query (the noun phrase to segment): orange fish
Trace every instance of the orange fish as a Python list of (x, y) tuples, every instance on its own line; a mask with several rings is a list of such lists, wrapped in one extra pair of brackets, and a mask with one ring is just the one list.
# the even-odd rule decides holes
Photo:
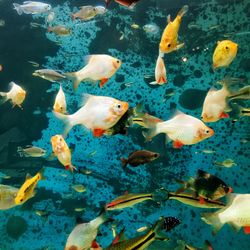
[(52, 149), (55, 156), (57, 156), (57, 157), (60, 162), (65, 168), (66, 170), (70, 170), (72, 172), (75, 170), (77, 170), (75, 166), (72, 165), (71, 160), (71, 152), (69, 148), (62, 135), (54, 135), (56, 136), (52, 136), (51, 139)]
[(170, 15), (168, 17), (168, 23), (162, 35), (161, 41), (159, 47), (160, 53), (164, 54), (165, 53), (169, 53), (175, 50), (177, 50), (184, 46), (184, 43), (180, 44), (178, 42), (178, 33), (180, 26), (182, 17), (183, 17), (188, 10), (188, 6), (186, 5), (182, 7), (182, 8), (178, 13), (176, 17), (173, 22), (171, 22)]

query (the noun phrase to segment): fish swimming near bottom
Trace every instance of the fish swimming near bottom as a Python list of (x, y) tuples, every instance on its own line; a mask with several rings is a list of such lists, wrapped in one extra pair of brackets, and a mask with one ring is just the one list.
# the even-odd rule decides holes
[(195, 207), (201, 208), (214, 209), (212, 208), (216, 209), (225, 207), (225, 205), (222, 201), (216, 200), (215, 201), (207, 199), (204, 199), (203, 203), (200, 202), (200, 198), (196, 197), (195, 198), (193, 193), (186, 193), (176, 194), (173, 192), (167, 192), (167, 199), (172, 200), (176, 200), (184, 204)]
[(6, 210), (16, 206), (17, 204), (15, 202), (15, 198), (18, 192), (18, 188), (16, 188), (11, 186), (5, 185), (1, 185), (0, 183), (0, 210)]
[(225, 223), (228, 223), (234, 230), (239, 231), (241, 227), (243, 227), (246, 234), (250, 234), (250, 194), (230, 194), (226, 197), (228, 197), (229, 201), (225, 208), (222, 209), (214, 213), (206, 213), (202, 214), (202, 220), (213, 227), (213, 234), (215, 234), (222, 228)]
[(20, 156), (21, 157), (42, 157), (46, 155), (46, 150), (45, 150), (41, 148), (30, 145), (29, 145), (24, 148), (23, 147), (19, 147), (17, 148), (17, 152)]
[(138, 150), (133, 152), (128, 156), (127, 160), (126, 158), (121, 158), (122, 166), (125, 167), (128, 165), (126, 164), (132, 165), (130, 166), (136, 167), (139, 165), (145, 164), (155, 160), (161, 155), (158, 153), (146, 150)]
[(131, 239), (122, 241), (105, 248), (105, 250), (134, 250), (132, 249), (142, 250), (146, 249), (152, 242), (156, 240), (165, 241), (169, 240), (168, 238), (162, 231), (164, 228), (165, 222), (165, 218), (161, 217), (153, 226), (150, 230), (142, 235), (136, 237)]
[(93, 244), (95, 244), (95, 240), (97, 236), (98, 230), (101, 224), (102, 224), (108, 221), (108, 217), (107, 217), (105, 212), (102, 212), (98, 217), (86, 223), (81, 223), (75, 226), (75, 227), (68, 237), (65, 248), (65, 250), (86, 250), (90, 249)]

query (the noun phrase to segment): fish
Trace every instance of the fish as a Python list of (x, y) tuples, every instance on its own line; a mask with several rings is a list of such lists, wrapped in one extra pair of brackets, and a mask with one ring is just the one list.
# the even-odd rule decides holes
[(17, 204), (15, 202), (15, 198), (18, 192), (18, 188), (13, 187), (8, 185), (4, 185), (0, 184), (0, 210), (7, 210), (16, 206)]
[(86, 189), (83, 185), (79, 184), (77, 185), (73, 185), (72, 187), (76, 192), (81, 193), (85, 192), (86, 190)]
[(210, 200), (206, 198), (204, 198), (204, 202), (201, 203), (199, 197), (195, 197), (194, 193), (186, 192), (178, 194), (174, 193), (176, 192), (171, 192), (165, 191), (167, 192), (166, 196), (166, 200), (175, 200), (187, 205), (199, 208), (216, 209), (225, 207), (225, 205), (222, 201), (218, 200)]
[(88, 21), (94, 18), (98, 13), (98, 9), (93, 6), (87, 5), (89, 6), (82, 6), (80, 10), (77, 12), (72, 14), (72, 18), (73, 20), (78, 19), (80, 19), (84, 21)]
[(206, 223), (212, 226), (213, 229), (212, 232), (215, 235), (222, 228), (225, 223), (229, 224), (235, 231), (239, 231), (243, 226), (245, 234), (250, 234), (250, 194), (238, 194), (234, 193), (228, 195), (228, 203), (225, 208), (219, 210), (214, 213), (204, 213), (201, 215), (201, 219)]
[(175, 116), (171, 119), (166, 121), (162, 121), (158, 118), (148, 117), (143, 118), (145, 124), (148, 126), (149, 130), (148, 132), (143, 132), (144, 137), (148, 141), (157, 135), (161, 133), (165, 133), (167, 135), (167, 139), (173, 140), (173, 148), (180, 148), (184, 145), (190, 145), (198, 143), (214, 135), (214, 131), (203, 123), (202, 121), (192, 116), (183, 113), (178, 111)]
[(140, 165), (148, 163), (157, 159), (160, 155), (159, 153), (154, 152), (146, 150), (138, 150), (133, 152), (128, 156), (127, 160), (126, 158), (121, 158), (121, 162), (123, 167), (126, 167), (127, 165), (128, 164), (134, 167), (136, 167)]
[(143, 26), (143, 30), (147, 33), (149, 34), (156, 35), (159, 33), (159, 27), (154, 23), (149, 23), (151, 24), (147, 24)]
[(32, 61), (28, 61), (32, 66), (37, 68), (38, 66), (39, 68), (39, 63)]
[(49, 213), (47, 211), (43, 210), (37, 210), (36, 209), (35, 214), (41, 217), (46, 217)]
[(3, 66), (4, 65), (0, 64), (0, 72), (4, 71), (3, 70)]
[(16, 196), (15, 199), (15, 204), (18, 205), (22, 204), (28, 200), (29, 199), (35, 196), (36, 192), (35, 189), (37, 185), (40, 180), (45, 180), (44, 176), (44, 169), (41, 169), (36, 175), (32, 177), (28, 174), (26, 175), (26, 179), (18, 191)]
[(187, 182), (179, 180), (175, 180), (183, 184), (184, 186), (176, 191), (175, 194), (179, 194), (184, 192), (184, 191), (188, 189), (194, 191), (194, 197), (199, 197), (200, 201), (202, 205), (205, 203), (205, 199), (212, 200), (214, 201), (223, 197), (228, 193), (232, 193), (233, 189), (224, 182), (224, 181), (217, 177), (198, 168), (197, 173), (195, 178), (191, 177)]
[(39, 14), (49, 12), (51, 9), (52, 8), (50, 4), (40, 2), (30, 1), (24, 1), (22, 5), (15, 3), (13, 3), (14, 8), (17, 12), (19, 15), (26, 14)]
[(85, 208), (80, 207), (78, 208), (73, 209), (77, 212), (81, 212), (85, 210)]
[(65, 76), (54, 70), (50, 69), (39, 69), (41, 70), (37, 70), (31, 75), (35, 76), (39, 76), (38, 77), (42, 78), (51, 82), (60, 82), (62, 80), (66, 79), (66, 76)]
[(188, 10), (188, 5), (184, 5), (177, 15), (173, 22), (171, 20), (170, 14), (168, 17), (168, 23), (162, 35), (161, 40), (159, 46), (159, 50), (161, 54), (169, 53), (175, 50), (177, 50), (183, 47), (184, 45), (184, 43), (179, 44), (178, 39), (178, 33), (180, 26), (182, 18), (187, 12)]
[(46, 22), (49, 23), (53, 22), (53, 19), (54, 21), (56, 14), (55, 16), (55, 12), (51, 11), (51, 13), (50, 11), (46, 19)]
[(0, 20), (0, 27), (4, 27), (5, 25), (5, 20), (1, 19)]
[(9, 92), (0, 92), (0, 104), (2, 104), (9, 100), (12, 102), (13, 106), (13, 108), (16, 106), (20, 107), (22, 110), (22, 106), (21, 105), (24, 101), (26, 96), (26, 92), (22, 87), (17, 84), (13, 82), (10, 82), (9, 84), (10, 88)]
[(248, 90), (242, 88), (236, 92), (232, 92), (232, 90), (230, 90), (230, 84), (232, 84), (233, 80), (227, 79), (226, 78), (220, 83), (222, 84), (222, 88), (218, 90), (214, 88), (211, 88), (208, 92), (203, 103), (203, 105), (201, 117), (204, 122), (215, 122), (221, 119), (225, 118), (229, 118), (229, 114), (227, 113), (231, 111), (231, 109), (229, 102), (232, 96), (232, 99), (240, 99), (245, 97), (246, 93)]
[(225, 159), (224, 161), (220, 162), (214, 162), (215, 165), (218, 166), (230, 168), (237, 165), (234, 161), (235, 160), (229, 159)]
[(134, 23), (130, 26), (134, 29), (139, 29), (140, 27), (138, 24)]
[(60, 83), (60, 87), (58, 92), (56, 96), (53, 108), (54, 111), (59, 113), (66, 114), (67, 114), (67, 107), (66, 98), (62, 87)]
[(109, 219), (106, 214), (103, 210), (100, 215), (96, 218), (86, 223), (80, 223), (77, 225), (75, 227), (69, 235), (65, 246), (65, 250), (81, 249), (84, 250), (91, 248), (92, 244), (95, 244), (95, 240), (98, 232), (99, 226), (108, 221)]
[(96, 12), (98, 15), (102, 15), (106, 13), (107, 11), (107, 9), (103, 6), (95, 6)]
[(67, 26), (59, 25), (58, 26), (48, 27), (48, 32), (52, 32), (56, 34), (56, 35), (63, 36), (67, 36), (71, 34), (71, 29), (66, 27)]
[(183, 241), (182, 240), (178, 240), (177, 242), (178, 246), (173, 250), (213, 250), (213, 248), (211, 244), (208, 240), (205, 240), (205, 241), (202, 248), (193, 247), (193, 246), (187, 244)]
[(98, 54), (100, 55), (91, 55), (86, 57), (87, 65), (85, 66), (80, 70), (76, 72), (69, 73), (65, 73), (63, 74), (74, 81), (73, 86), (74, 90), (76, 91), (81, 81), (90, 80), (96, 81), (100, 80), (100, 88), (102, 88), (107, 82), (116, 72), (120, 67), (122, 63), (121, 60), (118, 59), (108, 55), (102, 54)]
[(150, 83), (150, 84), (154, 85), (158, 84), (159, 85), (164, 85), (162, 84), (167, 83), (166, 70), (163, 58), (159, 55), (157, 59), (155, 70), (155, 81)]
[(19, 157), (42, 157), (46, 155), (46, 150), (42, 148), (37, 147), (30, 145), (29, 145), (24, 148), (19, 146), (17, 149), (17, 153), (21, 156)]
[(139, 232), (143, 232), (149, 228), (147, 226), (143, 226), (139, 228), (135, 231)]
[(105, 248), (105, 250), (130, 250), (134, 249), (143, 250), (147, 248), (153, 241), (158, 240), (163, 241), (167, 241), (169, 240), (167, 236), (161, 231), (163, 228), (165, 224), (165, 219), (166, 218), (162, 217), (152, 226), (152, 228), (142, 235), (138, 236), (134, 238), (122, 241), (115, 244), (110, 245), (109, 247)]
[(230, 107), (232, 108), (232, 113), (230, 113), (230, 117), (234, 120), (232, 121), (236, 121), (242, 117), (246, 116), (250, 116), (250, 108), (242, 107), (243, 106), (236, 104), (238, 103), (230, 103)]
[(118, 197), (112, 201), (107, 204), (106, 204), (105, 208), (107, 211), (123, 209), (126, 208), (131, 207), (137, 204), (147, 200), (153, 200), (154, 198), (153, 194), (151, 193), (126, 193), (123, 195)]
[(228, 67), (234, 59), (236, 57), (238, 48), (238, 44), (235, 43), (229, 40), (225, 40), (221, 41), (218, 41), (215, 49), (213, 55), (213, 68), (214, 70), (221, 67)]
[(206, 154), (212, 154), (216, 152), (215, 150), (205, 149), (203, 149), (202, 152)]
[(65, 135), (76, 125), (82, 125), (88, 129), (92, 131), (94, 137), (100, 137), (104, 135), (106, 131), (114, 126), (125, 113), (129, 107), (129, 103), (121, 101), (111, 97), (89, 95), (85, 94), (83, 105), (78, 111), (71, 115), (67, 115), (55, 112), (54, 113), (56, 117), (60, 119), (66, 124), (66, 128), (64, 133)]
[(72, 172), (75, 170), (77, 170), (75, 166), (72, 164), (71, 159), (71, 152), (67, 144), (62, 135), (54, 135), (53, 137), (52, 135), (50, 142), (51, 140), (52, 149), (54, 154), (58, 159), (60, 163), (64, 166), (66, 170), (70, 170)]
[[(123, 6), (127, 7), (131, 9), (135, 7), (135, 5), (141, 0), (114, 0), (115, 2)], [(111, 1), (112, 0), (105, 0), (106, 4), (106, 8), (108, 7)]]
[(229, 97), (230, 101), (237, 99), (249, 100), (250, 98), (250, 85), (246, 85), (248, 86), (243, 87), (235, 93), (232, 93)]

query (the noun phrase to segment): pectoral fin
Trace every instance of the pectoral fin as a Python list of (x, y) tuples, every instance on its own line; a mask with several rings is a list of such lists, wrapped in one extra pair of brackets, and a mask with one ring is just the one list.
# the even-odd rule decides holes
[(182, 43), (177, 45), (175, 50), (179, 50), (181, 48), (186, 44)]

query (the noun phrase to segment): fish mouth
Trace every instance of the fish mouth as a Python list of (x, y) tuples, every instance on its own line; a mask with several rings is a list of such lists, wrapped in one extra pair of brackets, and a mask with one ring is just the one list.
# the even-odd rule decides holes
[(229, 187), (228, 192), (228, 193), (232, 193), (233, 191), (232, 187)]
[(117, 70), (119, 67), (119, 65), (118, 65), (114, 62), (112, 62), (113, 67)]
[(128, 110), (129, 106), (130, 105), (126, 102), (124, 102), (123, 107), (125, 112)]
[(210, 136), (213, 136), (214, 134), (214, 130), (212, 129), (210, 129)]

